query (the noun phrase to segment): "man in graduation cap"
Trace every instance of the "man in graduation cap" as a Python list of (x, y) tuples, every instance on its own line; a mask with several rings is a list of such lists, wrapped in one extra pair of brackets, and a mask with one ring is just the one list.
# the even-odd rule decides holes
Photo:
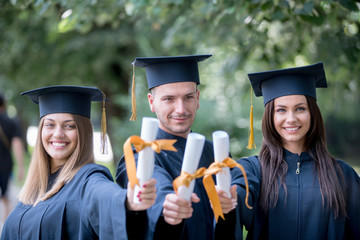
[[(195, 205), (175, 195), (172, 184), (173, 180), (180, 175), (187, 136), (191, 131), (191, 127), (194, 121), (199, 104), (199, 91), (196, 86), (200, 83), (199, 78), (198, 63), (212, 56), (210, 55), (194, 55), (190, 56), (159, 57), (147, 58), (135, 58), (134, 66), (145, 67), (149, 89), (148, 98), (151, 111), (156, 113), (159, 123), (157, 139), (176, 139), (175, 147), (178, 152), (163, 151), (155, 155), (154, 177), (157, 181), (157, 197), (155, 205), (148, 210), (151, 232), (148, 239), (164, 239), (168, 238), (177, 239), (214, 239), (214, 215), (201, 179), (196, 179), (194, 193), (191, 200)], [(210, 141), (206, 140), (198, 168), (207, 167), (214, 162), (213, 147)], [(124, 158), (119, 163), (116, 180), (122, 187), (126, 186), (127, 179)], [(230, 206), (233, 199), (229, 198)], [(233, 191), (235, 198), (237, 192)]]
[[(245, 167), (249, 182), (252, 197), (251, 205), (255, 207), (255, 211), (249, 212), (243, 208), (238, 208), (241, 221), (248, 231), (247, 239), (360, 239), (360, 179), (355, 170), (343, 161), (334, 158), (328, 152), (325, 139), (325, 129), (321, 114), (316, 101), (316, 88), (327, 88), (324, 68), (322, 63), (299, 67), (252, 73), (248, 74), (251, 83), (256, 96), (263, 96), (265, 108), (262, 124), (263, 141), (259, 155), (238, 160)], [(240, 172), (235, 168), (232, 174), (232, 182), (241, 186), (243, 179)], [(244, 194), (244, 190), (239, 186), (239, 194)]]

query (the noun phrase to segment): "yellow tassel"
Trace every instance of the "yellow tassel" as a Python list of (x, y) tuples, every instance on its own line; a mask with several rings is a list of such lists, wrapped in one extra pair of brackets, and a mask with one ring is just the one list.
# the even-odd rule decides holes
[(250, 120), (250, 130), (249, 135), (248, 139), (249, 138), (247, 147), (248, 149), (252, 149), (255, 148), (256, 150), (256, 146), (254, 141), (254, 137), (253, 120), (253, 111), (252, 94), (252, 88), (251, 91), (251, 103)]
[(132, 107), (132, 114), (129, 120), (131, 121), (135, 121), (137, 118), (136, 102), (135, 89), (135, 65), (133, 62), (133, 70), (132, 87), (131, 95)]
[(106, 136), (107, 132), (106, 115), (105, 104), (106, 100), (106, 96), (103, 92), (103, 105), (102, 109), (101, 126), (101, 132), (100, 134), (101, 138), (101, 142), (100, 146), (101, 148), (101, 152), (102, 154), (106, 154), (108, 153), (107, 144), (107, 138)]

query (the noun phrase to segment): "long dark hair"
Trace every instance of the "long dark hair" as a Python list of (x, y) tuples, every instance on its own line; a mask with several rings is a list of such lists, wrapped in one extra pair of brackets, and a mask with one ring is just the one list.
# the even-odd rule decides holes
[[(346, 203), (344, 195), (344, 179), (342, 171), (338, 163), (329, 153), (326, 146), (325, 129), (321, 113), (315, 99), (311, 97), (305, 96), (309, 107), (311, 118), (311, 124), (305, 140), (305, 150), (312, 154), (318, 174), (319, 181), (322, 198), (322, 204), (327, 203), (326, 208), (333, 211), (335, 217), (346, 217)], [(284, 181), (288, 168), (283, 156), (283, 148), (280, 136), (275, 129), (273, 118), (274, 114), (274, 99), (266, 104), (262, 122), (263, 141), (259, 156), (262, 172), (261, 186), (260, 203), (265, 213), (271, 208), (275, 207), (278, 201), (280, 184), (284, 187), (285, 193), (288, 193)]]

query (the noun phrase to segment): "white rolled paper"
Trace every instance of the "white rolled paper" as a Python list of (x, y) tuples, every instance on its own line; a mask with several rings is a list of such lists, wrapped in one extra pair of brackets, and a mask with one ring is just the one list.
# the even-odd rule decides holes
[[(137, 170), (136, 175), (139, 181), (140, 186), (141, 186), (152, 177), (154, 168), (154, 152), (151, 147), (147, 147), (142, 150), (139, 153), (137, 165)], [(154, 141), (157, 135), (159, 123), (158, 119), (149, 117), (144, 117), (142, 120), (142, 124), (141, 133), (140, 137), (145, 141)], [(140, 189), (139, 185), (135, 185), (134, 193), (134, 197), (133, 201), (136, 203), (140, 203), (140, 202), (137, 196)]]
[[(197, 170), (203, 149), (205, 140), (205, 136), (202, 135), (197, 133), (189, 133), (186, 144), (185, 149), (182, 166), (182, 171), (186, 172), (190, 174), (194, 173)], [(188, 201), (192, 200), (191, 199), (191, 195), (194, 189), (195, 185), (194, 179), (190, 184), (189, 187), (184, 186), (180, 186), (178, 189), (178, 196)]]
[[(224, 162), (222, 161), (229, 157), (229, 138), (228, 134), (224, 131), (215, 131), (212, 135), (213, 140), (214, 152), (215, 160), (219, 162)], [(230, 188), (231, 183), (231, 179), (230, 168), (228, 167), (224, 167), (222, 172), (216, 174), (216, 178), (217, 186), (226, 193), (227, 193), (229, 198), (231, 197)]]

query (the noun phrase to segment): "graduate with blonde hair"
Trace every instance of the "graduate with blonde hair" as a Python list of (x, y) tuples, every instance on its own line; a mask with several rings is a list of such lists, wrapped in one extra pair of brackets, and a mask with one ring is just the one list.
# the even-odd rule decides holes
[[(1, 239), (126, 239), (133, 234), (138, 236), (147, 231), (147, 215), (145, 210), (153, 204), (156, 198), (155, 179), (151, 179), (142, 186), (141, 193), (137, 196), (141, 201), (140, 205), (133, 203), (133, 192), (131, 188), (125, 189), (120, 188), (113, 180), (109, 170), (105, 167), (94, 163), (93, 140), (93, 129), (90, 119), (91, 101), (100, 101), (105, 105), (105, 96), (99, 89), (91, 87), (69, 86), (50, 86), (29, 91), (21, 94), (27, 96), (40, 107), (40, 120), (37, 140), (26, 180), (19, 197), (19, 203), (9, 216), (4, 226)], [(132, 213), (138, 210), (137, 214)]]

